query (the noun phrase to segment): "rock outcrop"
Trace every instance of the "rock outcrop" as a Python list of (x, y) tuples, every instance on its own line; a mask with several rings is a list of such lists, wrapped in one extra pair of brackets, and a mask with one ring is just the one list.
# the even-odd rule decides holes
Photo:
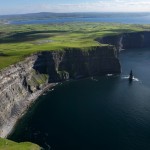
[(104, 74), (113, 74), (120, 73), (120, 65), (119, 61), (117, 57), (116, 50), (113, 46), (106, 46), (104, 47), (95, 47), (87, 51), (83, 51), (79, 49), (68, 49), (61, 51), (56, 51), (42, 52), (31, 56), (27, 58), (23, 61), (9, 67), (5, 69), (0, 72), (0, 137), (6, 137), (11, 131), (18, 120), (28, 108), (35, 99), (45, 90), (50, 87), (54, 87), (57, 82), (61, 82), (66, 80), (73, 79), (83, 78), (91, 76), (98, 76)]
[(96, 40), (101, 43), (105, 44), (114, 45), (117, 49), (117, 50), (121, 51), (119, 50), (123, 49), (140, 48), (146, 48), (150, 47), (150, 32), (148, 31), (145, 31), (141, 32), (137, 32), (129, 33), (125, 33), (118, 35), (112, 36), (108, 36), (101, 38), (97, 38)]

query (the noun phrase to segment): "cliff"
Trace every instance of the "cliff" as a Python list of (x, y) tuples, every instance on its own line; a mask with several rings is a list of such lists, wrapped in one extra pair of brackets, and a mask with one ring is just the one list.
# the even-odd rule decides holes
[(140, 48), (146, 48), (150, 47), (150, 32), (148, 31), (144, 31), (140, 32), (126, 33), (125, 33), (118, 35), (112, 36), (108, 36), (101, 38), (97, 38), (96, 41), (97, 41), (104, 44), (114, 45), (117, 49), (117, 50), (121, 51), (119, 50), (123, 49)]
[(56, 51), (42, 52), (31, 56), (27, 58), (23, 61), (9, 67), (5, 69), (0, 72), (0, 115), (0, 137), (6, 137), (10, 133), (17, 121), (34, 101), (43, 91), (50, 87), (55, 87), (56, 83), (71, 79), (76, 79), (83, 78), (91, 76), (98, 76), (104, 74), (111, 74), (120, 73), (120, 64), (116, 54), (116, 49), (112, 46), (106, 46), (104, 47), (94, 47), (89, 50), (85, 51), (78, 49), (66, 49), (62, 51)]

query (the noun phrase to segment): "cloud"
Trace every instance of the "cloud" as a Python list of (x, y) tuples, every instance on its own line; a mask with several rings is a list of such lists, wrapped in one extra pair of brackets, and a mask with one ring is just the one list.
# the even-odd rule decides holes
[(102, 12), (119, 12), (121, 11), (126, 12), (146, 11), (144, 12), (149, 11), (150, 7), (150, 1), (146, 0), (143, 1), (139, 0), (106, 0), (100, 0), (97, 2), (89, 2), (74, 4), (67, 4), (49, 5), (43, 5), (41, 9), (49, 11), (60, 12), (75, 12), (79, 11), (84, 12), (97, 12), (95, 11)]
[(0, 13), (10, 13), (8, 12), (16, 13), (20, 13), (39, 12), (135, 12), (137, 11), (146, 12), (150, 11), (150, 1), (148, 0), (109, 0), (99, 0), (96, 2), (91, 2), (87, 0), (86, 2), (74, 3), (62, 4), (64, 3), (58, 4), (45, 3), (37, 4), (35, 3), (34, 5), (29, 4), (23, 5), (19, 7), (12, 7), (14, 8), (8, 7), (10, 8), (4, 9), (0, 8)]

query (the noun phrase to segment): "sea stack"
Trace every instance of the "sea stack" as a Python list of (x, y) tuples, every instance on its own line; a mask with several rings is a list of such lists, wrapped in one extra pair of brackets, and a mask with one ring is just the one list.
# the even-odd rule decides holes
[(131, 69), (129, 76), (129, 82), (132, 82), (133, 80), (133, 73)]

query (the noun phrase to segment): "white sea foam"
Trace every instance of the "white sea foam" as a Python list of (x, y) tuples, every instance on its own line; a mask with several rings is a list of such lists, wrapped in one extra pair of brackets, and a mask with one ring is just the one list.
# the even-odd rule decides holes
[(136, 81), (140, 81), (138, 78), (134, 78), (133, 76), (133, 80)]
[[(129, 75), (123, 75), (122, 74), (121, 79), (129, 79)], [(133, 77), (133, 81), (138, 81), (136, 82), (141, 81), (137, 78)]]
[(113, 76), (113, 74), (108, 74), (105, 76), (109, 76), (107, 77), (112, 76)]

